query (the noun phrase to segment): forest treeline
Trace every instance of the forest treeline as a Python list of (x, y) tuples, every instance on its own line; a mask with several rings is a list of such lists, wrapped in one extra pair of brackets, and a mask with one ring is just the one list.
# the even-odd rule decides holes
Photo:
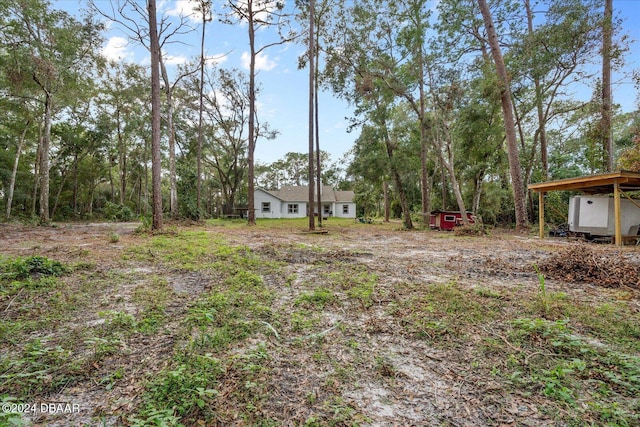
[[(639, 120), (637, 112), (622, 112), (612, 96), (611, 71), (623, 72), (629, 44), (611, 0), (496, 1), (442, 0), (436, 3), (425, 0), (318, 0), (314, 2), (316, 85), (348, 101), (356, 109), (351, 121), (355, 143), (344, 159), (331, 159), (329, 153), (319, 152), (321, 180), (340, 189), (354, 189), (361, 214), (401, 217), (408, 229), (438, 207), (473, 212), (489, 223), (526, 227), (535, 216), (536, 202), (526, 190), (528, 183), (624, 169), (640, 170)], [(276, 162), (261, 164), (252, 158), (255, 145), (278, 139), (278, 130), (260, 120), (254, 105), (260, 98), (260, 83), (253, 68), (248, 71), (213, 65), (202, 55), (183, 65), (170, 66), (162, 50), (158, 58), (160, 136), (153, 137), (151, 68), (124, 61), (112, 62), (100, 55), (106, 31), (104, 22), (122, 26), (132, 41), (151, 48), (149, 9), (132, 0), (88, 3), (85, 14), (72, 15), (43, 0), (0, 1), (0, 197), (1, 217), (40, 220), (134, 219), (158, 209), (167, 217), (197, 219), (219, 216), (226, 210), (250, 204), (253, 186), (274, 189), (282, 185), (305, 185), (309, 180), (308, 153), (290, 153)], [(160, 44), (178, 42), (189, 31), (224, 42), (224, 32), (212, 28), (212, 19), (220, 20), (219, 25), (248, 25), (247, 47), (256, 31), (270, 32), (276, 38), (267, 45), (250, 47), (254, 56), (274, 44), (308, 45), (309, 2), (253, 0), (217, 2), (193, 0), (192, 15), (200, 16), (200, 25), (187, 25), (187, 16), (173, 17), (159, 13), (156, 25)], [(549, 194), (548, 215), (551, 222), (563, 222), (567, 194)], [(298, 60), (300, 69), (308, 65), (309, 51)], [(153, 165), (160, 169), (160, 181), (154, 184)], [(619, 90), (631, 91), (637, 88), (628, 83)]]

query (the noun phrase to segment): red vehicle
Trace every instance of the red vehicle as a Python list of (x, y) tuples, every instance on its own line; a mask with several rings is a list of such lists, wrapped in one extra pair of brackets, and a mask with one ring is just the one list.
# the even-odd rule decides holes
[[(439, 210), (435, 210), (431, 212), (430, 219), (430, 228), (440, 230), (453, 230), (457, 226), (463, 225), (463, 220), (462, 215), (459, 211)], [(468, 212), (467, 213), (468, 222), (472, 224), (476, 222), (476, 216)]]

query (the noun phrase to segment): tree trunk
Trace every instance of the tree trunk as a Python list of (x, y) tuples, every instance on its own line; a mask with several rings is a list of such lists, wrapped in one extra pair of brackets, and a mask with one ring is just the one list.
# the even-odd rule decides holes
[(149, 210), (149, 171), (148, 167), (149, 151), (149, 145), (148, 140), (149, 139), (145, 138), (144, 145), (144, 214), (148, 216)]
[(42, 135), (39, 135), (39, 141), (38, 146), (36, 150), (36, 158), (34, 162), (34, 183), (32, 195), (31, 213), (31, 217), (35, 217), (36, 213), (36, 207), (38, 198), (39, 186), (39, 167), (41, 160), (40, 161), (41, 156), (42, 144)]
[(248, 164), (248, 225), (256, 225), (254, 208), (255, 200), (254, 194), (255, 190), (255, 178), (254, 157), (256, 140), (255, 131), (255, 95), (255, 65), (256, 59), (254, 17), (252, 7), (253, 0), (247, 0), (248, 15), (247, 13), (250, 50), (249, 92), (249, 112), (248, 135), (248, 154), (247, 158)]
[(315, 120), (316, 162), (317, 195), (318, 211), (318, 223), (319, 227), (322, 227), (323, 214), (322, 195), (322, 177), (320, 144), (319, 127), (319, 107), (318, 109), (319, 101), (318, 97), (319, 91), (319, 68), (317, 65), (319, 62), (319, 53), (320, 49), (317, 48), (318, 42), (318, 38), (316, 38), (315, 60), (314, 87), (314, 108)]
[(119, 201), (120, 205), (124, 205), (125, 201), (127, 178), (127, 155), (125, 143), (121, 127), (120, 110), (118, 107), (116, 110), (116, 121), (119, 152), (120, 183), (120, 188)]
[(387, 180), (385, 179), (383, 182), (384, 207), (384, 221), (389, 223), (390, 219), (390, 210), (389, 189), (389, 185)]
[(156, 0), (148, 0), (148, 6), (150, 33), (151, 69), (151, 95), (152, 117), (152, 226), (153, 230), (162, 230), (162, 202), (161, 179), (161, 142), (160, 113), (160, 49), (157, 28), (156, 5)]
[(482, 188), (484, 172), (480, 171), (475, 175), (475, 181), (473, 198), (472, 205), (472, 213), (477, 214), (480, 206), (480, 202), (482, 193)]
[(170, 214), (172, 218), (177, 218), (178, 214), (178, 200), (177, 185), (176, 162), (175, 137), (175, 130), (173, 118), (173, 110), (172, 89), (169, 80), (166, 68), (161, 55), (160, 58), (160, 68), (165, 87), (167, 115), (167, 125), (169, 148), (169, 167), (170, 189)]
[[(459, 183), (455, 174), (454, 164), (455, 164), (453, 151), (451, 148), (452, 138), (448, 131), (448, 128), (443, 119), (444, 137), (446, 140), (445, 144), (446, 144), (445, 148), (447, 156), (446, 157), (442, 153), (442, 149), (438, 150), (441, 157), (442, 165), (447, 171), (456, 202), (456, 203), (461, 214), (461, 218), (464, 225), (469, 225), (465, 204), (461, 192)], [(441, 148), (444, 144), (440, 141), (436, 145)], [(443, 190), (445, 186), (445, 181), (443, 177)], [(445, 193), (443, 192), (443, 203)], [(447, 208), (443, 204), (443, 209)], [(436, 136), (436, 142), (438, 139)]]
[(73, 215), (76, 216), (78, 212), (78, 174), (78, 163), (79, 161), (77, 153), (74, 154), (73, 171), (73, 192), (72, 199), (73, 211)]
[(469, 225), (469, 221), (467, 215), (466, 207), (463, 199), (459, 184), (455, 175), (453, 167), (453, 159), (451, 159), (447, 162), (445, 162), (450, 178), (452, 187), (457, 204), (462, 217), (463, 225)]
[(613, 0), (605, 0), (603, 27), (602, 70), (602, 122), (601, 126), (603, 146), (605, 172), (613, 172), (613, 142), (611, 126), (612, 126), (612, 105), (611, 82), (611, 62), (612, 38)]
[(113, 166), (113, 161), (109, 160), (109, 166), (108, 170), (110, 187), (111, 193), (111, 202), (115, 202), (115, 187), (112, 170), (114, 165)]
[(61, 171), (61, 178), (59, 187), (54, 200), (54, 204), (51, 211), (51, 217), (53, 218), (55, 215), (59, 201), (60, 196), (63, 188), (66, 181), (67, 175), (67, 171), (65, 166), (65, 169)]
[(199, 107), (198, 130), (198, 138), (196, 158), (196, 167), (197, 171), (196, 182), (196, 207), (198, 218), (200, 218), (201, 206), (202, 182), (202, 162), (203, 140), (204, 136), (203, 127), (204, 103), (204, 74), (205, 60), (204, 55), (205, 33), (207, 18), (206, 7), (204, 3), (201, 3), (203, 20), (202, 25), (200, 60), (200, 71), (199, 94)]
[[(314, 90), (315, 87), (314, 82), (315, 75), (314, 62), (315, 58), (314, 53), (314, 0), (309, 0), (309, 39), (308, 44), (309, 74), (309, 84), (308, 125), (308, 145), (309, 149), (308, 160), (308, 177), (309, 199), (309, 231), (315, 230), (314, 204), (315, 200), (314, 193), (315, 193), (314, 184), (314, 135), (315, 137), (314, 126), (315, 117), (314, 110), (314, 99), (315, 101)], [(320, 206), (318, 206), (318, 213), (320, 216)]]
[(50, 219), (49, 214), (49, 157), (51, 136), (52, 108), (52, 98), (50, 93), (46, 92), (45, 95), (45, 104), (43, 133), (41, 150), (40, 165), (40, 206), (39, 210), (40, 222), (43, 224), (48, 224)]
[(8, 192), (6, 210), (6, 216), (7, 220), (9, 219), (11, 214), (12, 204), (19, 161), (24, 145), (26, 137), (27, 130), (31, 121), (27, 121), (27, 122), (20, 138), (18, 145), (15, 159), (14, 164), (12, 171)]
[(403, 218), (403, 223), (406, 229), (410, 230), (414, 229), (409, 208), (408, 199), (398, 170), (394, 161), (394, 152), (393, 145), (389, 137), (385, 120), (384, 124), (384, 135), (387, 154), (389, 160), (390, 170), (394, 180), (395, 185), (397, 189), (400, 200)]
[(529, 227), (526, 209), (526, 199), (520, 166), (512, 101), (511, 98), (510, 81), (507, 73), (497, 35), (489, 8), (487, 4), (486, 0), (477, 0), (482, 14), (488, 36), (488, 40), (491, 50), (500, 84), (501, 100), (502, 108), (508, 151), (508, 156), (512, 188), (514, 197), (516, 224), (516, 230), (520, 232), (527, 231)]
[(419, 93), (420, 97), (419, 102), (420, 149), (421, 171), (420, 179), (421, 187), (421, 199), (422, 221), (425, 225), (429, 223), (430, 219), (430, 193), (428, 184), (427, 155), (428, 148), (427, 143), (427, 135), (426, 102), (426, 94), (424, 88), (425, 83), (423, 58), (422, 51), (422, 45), (419, 48), (419, 58), (420, 76)]

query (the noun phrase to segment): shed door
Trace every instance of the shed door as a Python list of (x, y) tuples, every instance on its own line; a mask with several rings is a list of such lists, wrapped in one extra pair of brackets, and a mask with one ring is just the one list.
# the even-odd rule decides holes
[(580, 199), (580, 208), (579, 227), (607, 227), (608, 223), (609, 197), (584, 197)]

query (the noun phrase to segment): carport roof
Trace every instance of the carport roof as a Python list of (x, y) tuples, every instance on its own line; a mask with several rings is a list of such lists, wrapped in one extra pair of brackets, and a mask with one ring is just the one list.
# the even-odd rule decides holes
[(620, 190), (625, 191), (633, 191), (640, 190), (640, 173), (636, 172), (622, 170), (617, 172), (604, 174), (572, 178), (533, 184), (531, 184), (527, 187), (534, 192), (540, 192), (544, 193), (552, 191), (560, 191), (569, 190), (583, 192), (589, 194), (608, 194), (614, 192), (614, 185), (617, 181)]

